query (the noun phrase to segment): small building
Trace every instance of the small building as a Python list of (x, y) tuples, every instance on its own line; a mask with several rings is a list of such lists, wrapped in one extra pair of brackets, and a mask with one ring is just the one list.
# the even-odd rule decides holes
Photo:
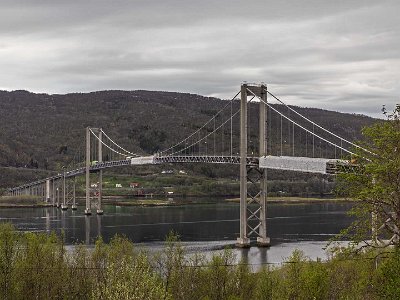
[(172, 174), (175, 172), (172, 170), (164, 170), (160, 173), (163, 174)]
[(116, 183), (115, 186), (117, 188), (122, 188), (122, 184)]
[(130, 184), (130, 188), (138, 188), (139, 187), (139, 183), (135, 182), (131, 182)]
[(187, 174), (187, 172), (183, 170), (179, 170), (179, 174)]

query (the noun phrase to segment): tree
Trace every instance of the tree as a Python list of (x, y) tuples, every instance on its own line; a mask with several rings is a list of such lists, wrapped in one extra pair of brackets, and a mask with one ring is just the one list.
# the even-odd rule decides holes
[(384, 107), (382, 111), (387, 119), (363, 129), (362, 133), (365, 138), (361, 145), (369, 150), (370, 152), (358, 148), (356, 160), (357, 167), (339, 176), (338, 184), (340, 191), (356, 201), (352, 214), (357, 218), (350, 227), (342, 232), (342, 236), (349, 237), (359, 245), (361, 241), (365, 246), (384, 247), (391, 245), (400, 246), (400, 127), (400, 105), (397, 105), (392, 114), (388, 113)]
[(154, 153), (160, 150), (162, 144), (166, 139), (166, 134), (164, 131), (154, 130), (149, 130), (139, 136), (139, 145), (142, 149), (148, 153)]

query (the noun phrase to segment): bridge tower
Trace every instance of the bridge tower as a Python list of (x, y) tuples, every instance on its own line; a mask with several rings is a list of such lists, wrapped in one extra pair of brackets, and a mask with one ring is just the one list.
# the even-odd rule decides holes
[(85, 174), (85, 180), (86, 204), (85, 215), (91, 215), (91, 211), (90, 192), (90, 166), (91, 162), (90, 159), (91, 149), (90, 137), (91, 139), (90, 133), (90, 129), (88, 126), (86, 129), (86, 153)]
[[(250, 247), (250, 236), (257, 236), (257, 246), (270, 246), (270, 240), (267, 236), (266, 212), (267, 192), (266, 169), (260, 168), (258, 164), (247, 160), (248, 118), (247, 103), (248, 91), (267, 102), (266, 91), (267, 89), (266, 85), (242, 84), (241, 89), (240, 120), (240, 235), (237, 241), (237, 247)], [(266, 155), (266, 104), (260, 101), (259, 108), (259, 158)], [(252, 189), (247, 189), (249, 184)], [(259, 190), (256, 192), (253, 190)]]
[[(90, 174), (92, 161), (91, 160), (91, 134), (94, 134), (98, 142), (97, 159), (97, 163), (102, 163), (102, 148), (103, 144), (102, 137), (102, 128), (94, 128), (86, 127), (86, 165), (85, 167), (86, 183), (85, 187), (86, 191), (86, 204), (85, 215), (91, 215), (91, 211), (92, 201), (90, 191), (91, 187), (90, 180)], [(101, 206), (102, 198), (102, 172), (101, 168), (98, 172), (97, 195), (97, 200), (95, 200), (97, 209), (97, 214), (104, 214)]]

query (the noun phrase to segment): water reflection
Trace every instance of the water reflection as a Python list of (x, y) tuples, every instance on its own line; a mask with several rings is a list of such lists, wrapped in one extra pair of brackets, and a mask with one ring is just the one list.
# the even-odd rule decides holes
[[(84, 216), (82, 206), (76, 211), (69, 210), (65, 211), (55, 208), (13, 208), (0, 210), (0, 220), (13, 222), (18, 229), (26, 231), (64, 232), (67, 244), (82, 242), (92, 245), (99, 235), (107, 242), (117, 233), (125, 235), (132, 240), (139, 243), (148, 242), (163, 241), (168, 233), (173, 230), (180, 235), (182, 241), (199, 241), (203, 242), (216, 241), (225, 241), (232, 244), (238, 235), (239, 223), (239, 209), (238, 204), (216, 201), (212, 203), (165, 207), (125, 207), (108, 205), (104, 206), (104, 215)], [(350, 203), (321, 203), (291, 205), (279, 204), (273, 204), (268, 207), (268, 232), (273, 244), (279, 244), (287, 242), (312, 241), (325, 241), (350, 224), (350, 220), (345, 214), (351, 207)], [(260, 260), (267, 252), (262, 248), (258, 248)], [(243, 251), (242, 255), (259, 255), (252, 252)]]
[(97, 237), (98, 237), (102, 236), (101, 231), (102, 227), (101, 225), (102, 219), (102, 215), (96, 215), (97, 221)]
[(88, 245), (90, 244), (90, 231), (91, 233), (90, 227), (90, 223), (91, 217), (86, 215), (84, 216), (85, 222), (85, 244)]
[(46, 208), (45, 210), (46, 218), (45, 216), (46, 224), (46, 232), (50, 233), (49, 232), (51, 231), (50, 222), (50, 208)]

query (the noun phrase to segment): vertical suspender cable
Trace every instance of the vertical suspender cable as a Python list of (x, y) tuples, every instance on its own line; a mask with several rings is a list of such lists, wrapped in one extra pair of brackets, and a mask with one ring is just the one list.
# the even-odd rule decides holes
[(284, 155), (283, 154), (283, 144), (282, 137), (283, 139), (282, 132), (283, 128), (282, 127), (282, 116), (281, 114), (280, 121), (280, 156)]
[(268, 142), (269, 144), (269, 154), (272, 155), (272, 135), (271, 126), (272, 122), (271, 115), (271, 111), (268, 106), (266, 106), (267, 112), (267, 126), (268, 130), (267, 135), (269, 138), (267, 141), (267, 149), (268, 147)]
[(319, 144), (320, 153), (319, 157), (322, 158), (322, 142), (320, 139)]
[(96, 145), (97, 147), (96, 143), (97, 144), (95, 139), (93, 139), (93, 151), (94, 149), (93, 154), (93, 161), (97, 161), (97, 149)]
[(216, 136), (215, 127), (216, 129), (215, 124), (215, 117), (214, 120), (214, 125), (213, 123), (214, 127), (213, 129), (214, 133), (214, 136), (213, 134), (214, 140), (213, 150), (214, 152), (214, 157), (216, 154), (216, 148), (215, 150), (216, 146), (216, 143), (215, 134)]
[(308, 134), (309, 133), (305, 132), (305, 142), (306, 140), (305, 144), (306, 148), (305, 149), (306, 153), (305, 151), (306, 155), (305, 153), (306, 158), (308, 155)]
[(312, 154), (313, 152), (313, 157), (315, 157), (315, 142), (314, 127), (314, 123), (312, 129), (313, 133), (312, 142), (313, 149)]
[[(291, 137), (291, 130), (290, 125), (291, 127), (291, 123), (292, 122), (288, 121), (288, 128), (287, 126), (288, 130), (287, 132), (288, 134), (287, 139), (287, 143), (288, 155), (290, 155), (290, 151)], [(290, 120), (290, 111), (288, 107), (287, 111), (287, 115), (289, 118)]]
[(221, 130), (221, 138), (222, 142), (221, 151), (221, 156), (225, 155), (224, 154), (224, 128), (222, 125)]
[(343, 159), (343, 152), (342, 147), (343, 149), (342, 144), (343, 140), (341, 138), (340, 142), (341, 146), (341, 159)]
[(326, 149), (325, 154), (325, 158), (328, 158), (328, 145), (330, 144), (326, 143)]
[(266, 115), (266, 121), (265, 126), (266, 130), (265, 137), (265, 147), (266, 155), (269, 155), (270, 151), (270, 148), (269, 150), (268, 146), (270, 142), (270, 132), (268, 130), (268, 125), (270, 121), (268, 118), (268, 114), (269, 110), (267, 105), (265, 105)]
[(232, 128), (233, 124), (233, 114), (232, 109), (233, 101), (231, 101), (230, 106), (231, 111), (230, 112), (230, 155), (232, 160), (233, 152), (233, 126)]
[(294, 157), (295, 153), (295, 145), (294, 141), (295, 142), (294, 134), (295, 126), (294, 128), (294, 123), (292, 123), (292, 149), (293, 147), (292, 154)]

